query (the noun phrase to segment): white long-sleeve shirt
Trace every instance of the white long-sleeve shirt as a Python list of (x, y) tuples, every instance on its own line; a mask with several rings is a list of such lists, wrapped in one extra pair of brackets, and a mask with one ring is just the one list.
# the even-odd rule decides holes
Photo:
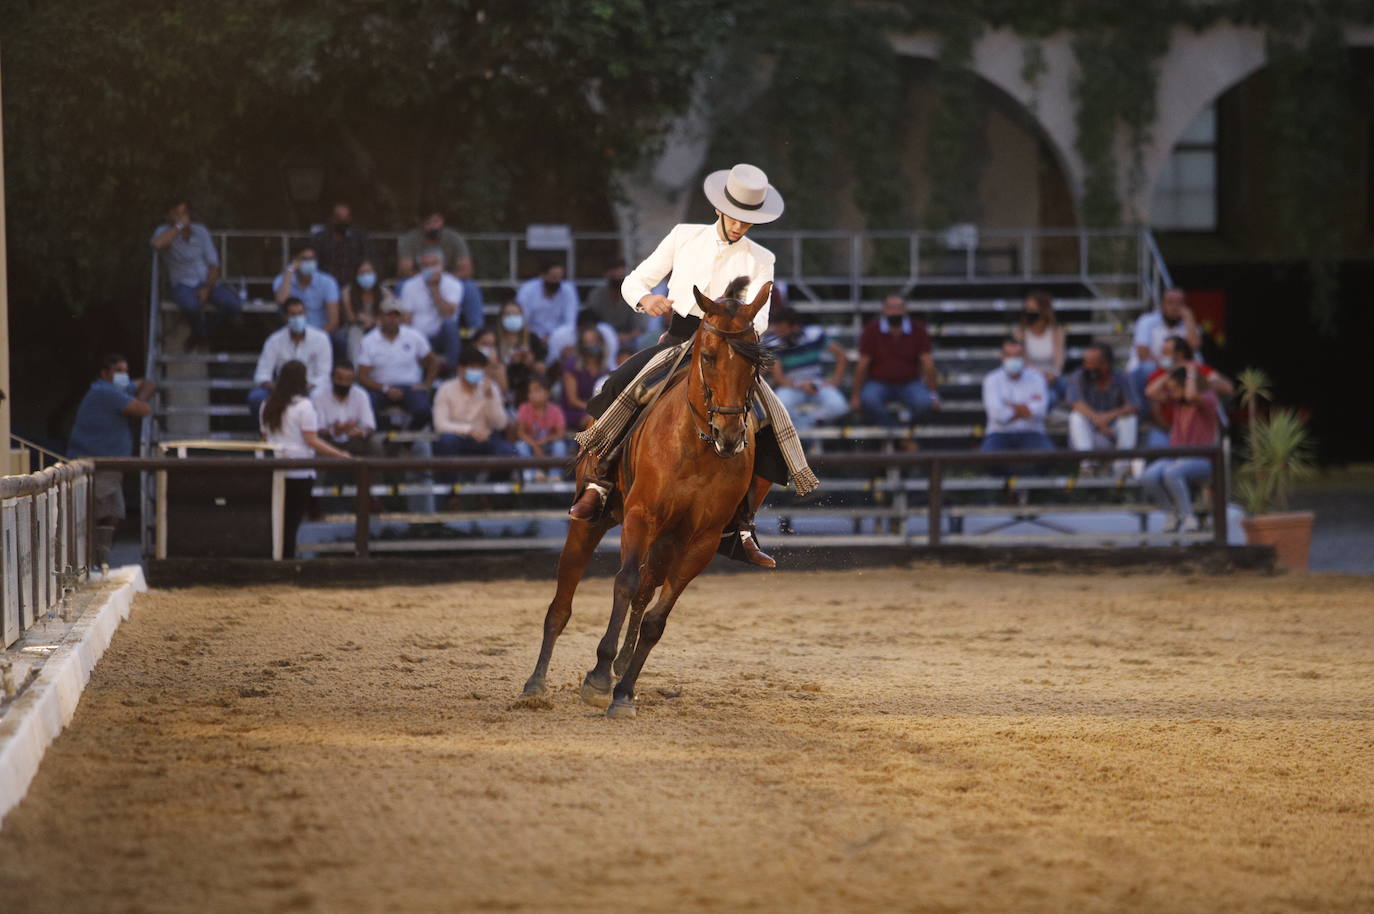
[(305, 364), (309, 384), (316, 389), (327, 387), (332, 369), (333, 357), (329, 336), (321, 330), (308, 326), (300, 342), (293, 339), (288, 328), (283, 327), (269, 336), (265, 342), (254, 373), (254, 383), (260, 385), (273, 381), (279, 369), (289, 361), (298, 360)]
[(489, 378), (485, 378), (477, 388), (470, 388), (461, 378), (454, 378), (441, 385), (435, 395), (433, 407), (433, 425), (435, 432), (442, 434), (471, 435), (476, 429), (483, 429), (490, 433), (499, 432), (505, 429), (509, 421), (500, 392)]
[(457, 277), (445, 272), (441, 274), (438, 289), (440, 298), (453, 307), (453, 313), (446, 317), (440, 313), (434, 302), (430, 289), (423, 276), (418, 274), (405, 281), (400, 288), (398, 300), (400, 306), (410, 317), (410, 325), (428, 339), (436, 335), (444, 321), (461, 315), (461, 307), (464, 291), (462, 283)]
[[(706, 225), (680, 224), (674, 227), (654, 251), (625, 278), (621, 287), (622, 297), (638, 312), (640, 300), (671, 273), (667, 295), (675, 312), (684, 316), (703, 316), (693, 294), (694, 285), (709, 299), (720, 297), (733, 280), (740, 276), (747, 276), (751, 279), (743, 300), (752, 301), (764, 284), (774, 279), (775, 255), (745, 236), (733, 244), (723, 241), (715, 223)], [(766, 302), (754, 319), (754, 328), (761, 335), (766, 332), (770, 307)]]
[[(987, 432), (1045, 432), (1045, 418), (1048, 407), (1048, 391), (1044, 376), (1036, 369), (1026, 365), (1018, 377), (1012, 378), (1001, 366), (985, 375), (982, 387), (983, 402), (987, 416)], [(1010, 404), (1026, 405), (1032, 415), (1028, 418), (1017, 418)]]

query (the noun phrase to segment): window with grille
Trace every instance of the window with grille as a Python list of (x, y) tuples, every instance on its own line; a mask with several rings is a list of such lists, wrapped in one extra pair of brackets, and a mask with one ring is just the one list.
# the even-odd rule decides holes
[(1179, 139), (1157, 181), (1153, 195), (1151, 224), (1161, 230), (1216, 232), (1218, 226), (1217, 135), (1216, 107), (1212, 104), (1200, 114)]

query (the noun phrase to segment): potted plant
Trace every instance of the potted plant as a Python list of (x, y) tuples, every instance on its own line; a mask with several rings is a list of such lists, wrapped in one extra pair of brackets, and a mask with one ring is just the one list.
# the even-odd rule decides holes
[(1274, 546), (1279, 566), (1292, 570), (1307, 570), (1314, 514), (1309, 511), (1293, 512), (1287, 510), (1295, 482), (1311, 471), (1311, 441), (1304, 419), (1294, 411), (1286, 409), (1268, 409), (1266, 415), (1260, 416), (1260, 402), (1272, 399), (1269, 381), (1259, 369), (1246, 369), (1239, 377), (1240, 399), (1248, 414), (1247, 455), (1239, 470), (1237, 482), (1237, 494), (1247, 515), (1242, 522), (1249, 543)]

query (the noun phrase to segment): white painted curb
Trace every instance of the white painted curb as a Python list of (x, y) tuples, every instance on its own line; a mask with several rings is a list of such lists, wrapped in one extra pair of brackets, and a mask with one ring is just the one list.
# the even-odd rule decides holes
[(85, 614), (76, 622), (64, 641), (45, 661), (36, 678), (10, 708), (0, 726), (0, 825), (9, 811), (22, 800), (47, 748), (72, 718), (90, 674), (110, 643), (117, 627), (129, 615), (135, 594), (147, 590), (141, 566), (132, 565), (112, 570), (109, 578), (120, 583), (99, 608)]

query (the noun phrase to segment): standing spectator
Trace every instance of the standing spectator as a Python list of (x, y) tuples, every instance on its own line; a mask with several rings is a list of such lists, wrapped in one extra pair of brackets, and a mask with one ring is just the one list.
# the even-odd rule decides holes
[[(1205, 446), (1215, 444), (1219, 426), (1218, 396), (1201, 383), (1199, 367), (1194, 364), (1171, 369), (1164, 382), (1171, 400), (1175, 403), (1169, 441), (1171, 447)], [(1157, 459), (1146, 468), (1141, 478), (1142, 486), (1151, 499), (1168, 513), (1165, 532), (1193, 532), (1200, 528), (1194, 509), (1189, 483), (1206, 480), (1211, 472), (1211, 462), (1203, 457)], [(1213, 523), (1225, 523), (1225, 518), (1215, 518)]]
[(363, 336), (377, 325), (383, 305), (393, 299), (392, 293), (379, 283), (377, 273), (372, 262), (364, 260), (359, 266), (351, 281), (342, 289), (341, 300), (344, 321), (347, 325), (347, 337), (346, 356), (350, 361), (356, 361)]
[[(349, 456), (319, 437), (320, 422), (315, 407), (309, 398), (306, 366), (298, 361), (291, 361), (282, 366), (277, 383), (260, 409), (260, 428), (263, 439), (276, 448), (276, 456), (291, 459), (304, 459), (316, 456), (343, 457)], [(315, 471), (310, 469), (284, 471), (285, 487), (283, 535), (283, 558), (295, 558), (297, 533), (308, 508)]]
[(1012, 336), (1023, 344), (1027, 364), (1041, 372), (1050, 393), (1050, 407), (1064, 398), (1065, 390), (1063, 375), (1066, 352), (1066, 332), (1056, 319), (1051, 295), (1047, 291), (1037, 290), (1026, 295), (1019, 324), (1012, 330)]
[(398, 274), (404, 278), (411, 277), (421, 269), (420, 255), (430, 248), (438, 248), (442, 253), (442, 268), (461, 279), (472, 279), (474, 272), (469, 247), (464, 237), (454, 229), (446, 226), (445, 214), (437, 208), (430, 208), (427, 214), (421, 217), (419, 226), (401, 237), (398, 244)]
[[(588, 329), (595, 329), (601, 335), (605, 349), (607, 365), (613, 366), (618, 364), (619, 338), (614, 328), (599, 317), (597, 313), (584, 308), (578, 313), (574, 324), (558, 326), (548, 337), (548, 350), (552, 355), (554, 361), (562, 362), (576, 354), (576, 348), (583, 332)], [(622, 310), (630, 311), (628, 307)]]
[(303, 302), (295, 298), (289, 298), (284, 306), (285, 325), (270, 335), (264, 343), (254, 374), (255, 387), (248, 393), (247, 403), (255, 416), (273, 388), (276, 377), (287, 362), (300, 361), (306, 366), (307, 380), (311, 388), (318, 391), (327, 386), (333, 358), (329, 339), (324, 332), (308, 325)]
[[(773, 334), (767, 342), (776, 350), (777, 357), (772, 370), (772, 382), (779, 399), (786, 407), (797, 428), (809, 428), (820, 422), (828, 422), (841, 418), (848, 410), (848, 402), (839, 389), (849, 359), (843, 348), (829, 340), (820, 324), (805, 325), (799, 312), (787, 306), (772, 312)], [(828, 351), (836, 363), (827, 382), (822, 358)]]
[[(1113, 370), (1113, 355), (1110, 347), (1102, 343), (1094, 343), (1086, 348), (1081, 367), (1069, 375), (1066, 386), (1069, 408), (1069, 437), (1071, 448), (1080, 451), (1111, 448), (1130, 449), (1136, 447), (1138, 432), (1138, 418), (1136, 406), (1130, 395), (1129, 383), (1124, 374)], [(1125, 467), (1118, 464), (1119, 471)]]
[(1217, 394), (1218, 398), (1231, 396), (1235, 389), (1231, 380), (1211, 367), (1196, 360), (1193, 347), (1182, 337), (1170, 337), (1165, 340), (1157, 367), (1149, 376), (1145, 390), (1146, 400), (1151, 412), (1152, 425), (1147, 436), (1147, 447), (1169, 447), (1169, 431), (1173, 423), (1175, 402), (1166, 383), (1169, 372), (1175, 368), (1196, 366), (1200, 385)]
[(1131, 380), (1136, 402), (1143, 405), (1145, 401), (1145, 388), (1150, 374), (1158, 367), (1165, 340), (1172, 336), (1182, 336), (1195, 352), (1200, 345), (1201, 335), (1196, 319), (1186, 304), (1183, 289), (1168, 289), (1163, 295), (1158, 309), (1142, 314), (1135, 323), (1131, 355), (1126, 369)]
[(603, 338), (595, 327), (582, 330), (577, 353), (564, 361), (562, 368), (563, 407), (568, 428), (580, 429), (587, 418), (587, 402), (594, 394), (599, 380), (606, 375), (607, 365)]
[(431, 417), (429, 394), (438, 371), (438, 363), (427, 340), (419, 332), (403, 324), (399, 303), (394, 300), (383, 306), (379, 325), (363, 337), (358, 365), (358, 382), (369, 391), (375, 415), (380, 419), (388, 410), (399, 409), (406, 414), (405, 428), (416, 430), (426, 427)]
[(370, 397), (363, 388), (355, 384), (355, 369), (350, 361), (340, 361), (334, 365), (329, 386), (314, 387), (311, 398), (318, 414), (323, 435), (331, 444), (354, 456), (382, 457), (382, 441), (375, 434), (377, 425)]
[[(68, 458), (75, 459), (85, 457), (132, 457), (134, 442), (129, 419), (148, 417), (152, 412), (149, 400), (155, 389), (153, 382), (145, 379), (133, 384), (130, 378), (128, 361), (123, 355), (109, 354), (102, 358), (97, 376), (84, 396), (77, 410), (68, 445)], [(99, 469), (93, 476), (96, 561), (102, 567), (109, 564), (109, 555), (115, 530), (126, 515), (122, 472)]]
[(572, 283), (565, 280), (565, 268), (560, 262), (547, 261), (541, 267), (539, 275), (522, 283), (516, 293), (516, 300), (521, 306), (531, 331), (547, 341), (554, 330), (563, 325), (575, 325), (579, 302), (577, 293)]
[(527, 382), (531, 377), (544, 375), (548, 350), (544, 341), (529, 332), (522, 309), (518, 303), (512, 301), (506, 303), (501, 310), (500, 321), (496, 331), (497, 357), (505, 367), (508, 385), (520, 396)]
[(1001, 349), (1001, 365), (986, 375), (982, 384), (982, 396), (987, 418), (987, 429), (980, 449), (986, 451), (1052, 450), (1054, 446), (1045, 430), (1045, 418), (1048, 407), (1048, 393), (1044, 378), (1039, 371), (1025, 364), (1023, 346), (1019, 341), (1009, 338), (1003, 342)]
[(487, 358), (473, 347), (465, 347), (459, 355), (459, 375), (441, 385), (435, 396), (434, 409), (434, 427), (439, 436), (434, 448), (436, 456), (514, 456), (515, 446), (502, 435), (509, 422), (500, 391), (487, 375)]
[(191, 221), (188, 202), (178, 199), (167, 208), (166, 221), (155, 230), (151, 239), (152, 247), (160, 253), (167, 273), (172, 297), (190, 326), (188, 349), (203, 344), (209, 336), (211, 326), (206, 310), (209, 304), (224, 315), (237, 315), (243, 307), (242, 298), (220, 280), (220, 260), (210, 234), (203, 224)]
[(583, 306), (583, 311), (595, 313), (600, 321), (609, 325), (617, 335), (619, 352), (630, 354), (638, 348), (637, 343), (645, 329), (645, 315), (627, 306), (621, 294), (621, 288), (627, 272), (625, 259), (616, 259), (610, 264), (603, 274), (604, 282), (590, 291)]
[(329, 222), (311, 237), (311, 242), (319, 262), (319, 269), (340, 281), (347, 282), (355, 276), (363, 262), (373, 259), (367, 230), (353, 224), (351, 206), (343, 201), (333, 205)]
[(299, 298), (304, 304), (308, 324), (332, 336), (340, 330), (339, 284), (333, 276), (319, 269), (318, 261), (315, 250), (308, 245), (299, 250), (285, 270), (274, 279), (273, 288), (276, 302), (282, 307), (289, 298)]
[[(887, 410), (888, 401), (899, 400), (911, 411), (912, 421), (939, 407), (938, 382), (930, 338), (924, 323), (907, 315), (906, 300), (899, 294), (890, 294), (884, 299), (881, 315), (865, 327), (859, 340), (859, 356), (854, 375), (851, 408), (857, 411), (861, 406), (867, 422), (891, 428), (897, 421)], [(910, 450), (916, 442), (902, 442)]]
[(420, 255), (421, 272), (402, 283), (399, 294), (399, 303), (402, 310), (407, 313), (410, 325), (428, 340), (436, 350), (443, 353), (446, 367), (453, 368), (456, 364), (461, 344), (459, 307), (464, 297), (464, 287), (456, 276), (443, 270), (444, 254), (439, 248), (429, 248)]
[[(515, 450), (521, 456), (547, 456), (566, 457), (568, 452), (568, 442), (566, 438), (566, 420), (563, 410), (550, 402), (550, 391), (543, 379), (535, 377), (528, 380), (524, 393), (525, 399), (517, 411)], [(539, 481), (550, 475), (542, 471), (528, 469), (524, 471), (525, 481)]]

